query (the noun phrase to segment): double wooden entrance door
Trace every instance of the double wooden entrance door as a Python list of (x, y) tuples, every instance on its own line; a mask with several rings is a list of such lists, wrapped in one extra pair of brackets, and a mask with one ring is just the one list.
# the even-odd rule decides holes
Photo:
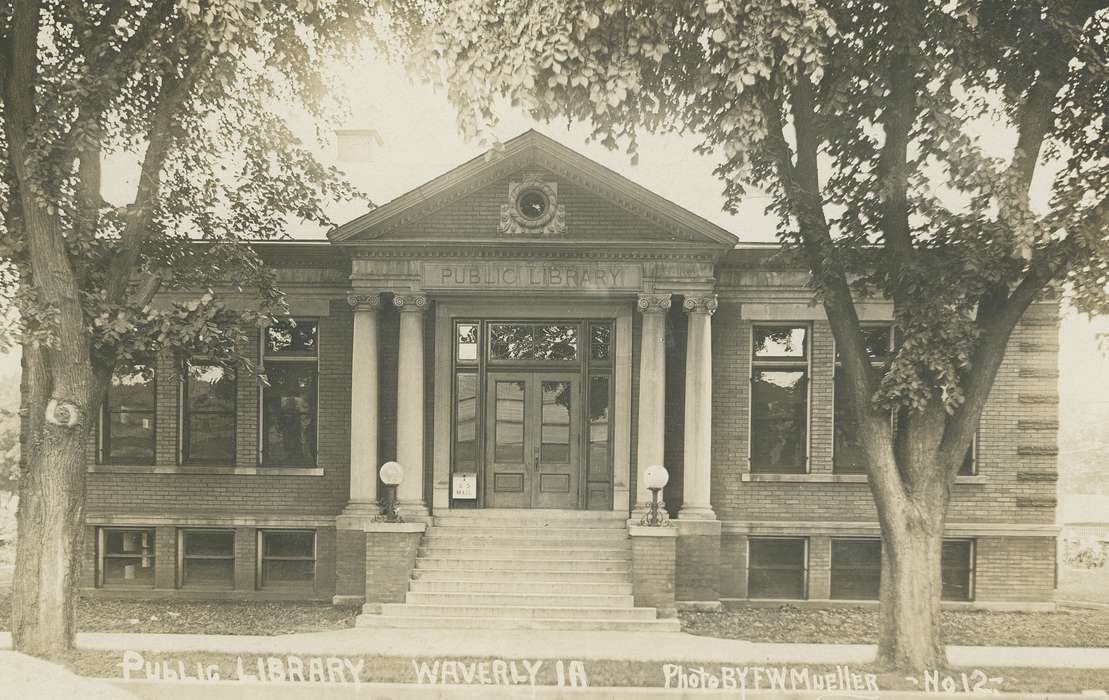
[(554, 371), (498, 371), (487, 374), (486, 441), (485, 507), (508, 508), (546, 508), (575, 509), (579, 502), (579, 434), (581, 394), (580, 376), (577, 372)]

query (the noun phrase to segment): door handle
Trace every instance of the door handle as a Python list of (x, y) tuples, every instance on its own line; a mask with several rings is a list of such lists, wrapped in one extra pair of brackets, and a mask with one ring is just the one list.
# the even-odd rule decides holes
[(540, 452), (538, 447), (536, 447), (533, 452), (533, 470), (537, 471), (540, 468), (539, 459)]

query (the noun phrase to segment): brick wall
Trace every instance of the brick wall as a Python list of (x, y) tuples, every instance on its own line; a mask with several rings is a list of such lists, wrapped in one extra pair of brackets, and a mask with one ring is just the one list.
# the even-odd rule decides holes
[(365, 561), (366, 581), (365, 590), (366, 612), (378, 612), (382, 603), (404, 603), (423, 532), (388, 531), (387, 526), (383, 526), (377, 531), (366, 533)]
[(635, 606), (656, 608), (662, 617), (671, 614), (675, 607), (675, 572), (676, 568), (675, 531), (671, 528), (655, 528), (633, 527), (631, 531), (633, 595)]

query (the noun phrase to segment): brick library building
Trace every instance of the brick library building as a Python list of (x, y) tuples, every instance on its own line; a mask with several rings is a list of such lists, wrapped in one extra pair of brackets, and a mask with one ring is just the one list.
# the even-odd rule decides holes
[[(881, 550), (877, 518), (849, 412), (840, 402), (834, 337), (804, 270), (784, 260), (775, 245), (750, 243), (534, 131), (510, 140), (496, 159), (477, 158), (332, 231), (327, 240), (259, 244), (287, 296), (291, 317), (260, 332), (255, 349), (267, 381), (196, 358), (182, 367), (165, 358), (150, 378), (119, 375), (111, 387), (89, 456), (82, 594), (98, 596), (321, 601), (364, 606), (358, 624), (391, 627), (461, 626), (576, 629), (678, 629), (674, 611), (784, 600), (806, 605), (871, 604), (878, 598)], [(943, 597), (952, 606), (1042, 608), (1051, 606), (1055, 579), (1058, 302), (1034, 303), (1015, 332), (971, 450), (953, 487), (942, 560)], [(875, 364), (893, 350), (892, 304), (868, 299), (857, 304)], [(664, 527), (643, 526), (655, 486), (670, 518)]]

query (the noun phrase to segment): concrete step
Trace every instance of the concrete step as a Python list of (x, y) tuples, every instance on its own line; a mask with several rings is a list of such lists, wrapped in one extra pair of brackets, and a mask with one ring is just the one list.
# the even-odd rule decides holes
[(436, 514), (433, 519), (433, 525), (437, 527), (498, 527), (571, 529), (580, 530), (600, 529), (605, 530), (626, 530), (626, 516), (604, 512), (574, 511), (509, 510), (484, 510), (467, 512), (453, 510), (443, 514)]
[(631, 583), (617, 582), (606, 583), (598, 582), (580, 582), (576, 580), (558, 581), (529, 580), (525, 581), (487, 580), (437, 580), (415, 579), (410, 582), (410, 591), (424, 593), (491, 593), (522, 594), (527, 593), (539, 595), (550, 594), (614, 595), (632, 595), (632, 587)]
[(425, 545), (418, 548), (418, 556), (434, 559), (441, 558), (480, 560), (497, 559), (511, 559), (519, 562), (536, 560), (567, 559), (586, 561), (631, 561), (631, 547), (617, 548), (583, 548), (553, 545), (514, 548), (504, 547), (477, 547), (431, 546)]
[(604, 570), (589, 569), (583, 570), (564, 570), (537, 568), (470, 566), (447, 567), (423, 566), (418, 559), (412, 575), (413, 582), (422, 581), (468, 581), (488, 583), (513, 583), (554, 582), (592, 584), (630, 584), (631, 578), (627, 567)]
[(624, 607), (631, 608), (634, 604), (633, 595), (605, 595), (570, 593), (554, 593), (532, 592), (510, 593), (501, 591), (485, 593), (465, 592), (429, 592), (409, 591), (406, 596), (406, 603), (410, 605), (455, 606), (567, 607), (616, 608)]
[(656, 618), (656, 611), (652, 608), (620, 607), (519, 606), (497, 605), (437, 605), (386, 603), (381, 606), (381, 615), (386, 616), (395, 615), (409, 617), (414, 616), (444, 618), (476, 618), (481, 620), (499, 618), (554, 619), (636, 620), (652, 620)]
[(429, 529), (423, 538), (424, 544), (456, 544), (464, 546), (468, 543), (495, 543), (509, 545), (519, 545), (564, 544), (571, 541), (575, 546), (621, 546), (630, 542), (626, 531), (614, 529), (590, 529), (582, 530), (567, 528), (553, 528), (549, 530), (538, 528), (478, 528), (433, 526)]
[(555, 618), (544, 619), (534, 618), (481, 618), (414, 616), (398, 616), (371, 614), (363, 614), (356, 617), (356, 625), (360, 627), (406, 629), (464, 629), (598, 631), (642, 631), (681, 632), (680, 622), (676, 619), (626, 620)]
[(485, 557), (418, 557), (415, 564), (416, 570), (454, 570), (463, 569), (478, 570), (486, 568), (492, 570), (522, 570), (540, 572), (553, 572), (558, 571), (584, 574), (588, 572), (629, 572), (629, 561), (625, 559), (602, 560), (594, 559), (535, 559), (522, 562), (518, 559), (490, 554)]

